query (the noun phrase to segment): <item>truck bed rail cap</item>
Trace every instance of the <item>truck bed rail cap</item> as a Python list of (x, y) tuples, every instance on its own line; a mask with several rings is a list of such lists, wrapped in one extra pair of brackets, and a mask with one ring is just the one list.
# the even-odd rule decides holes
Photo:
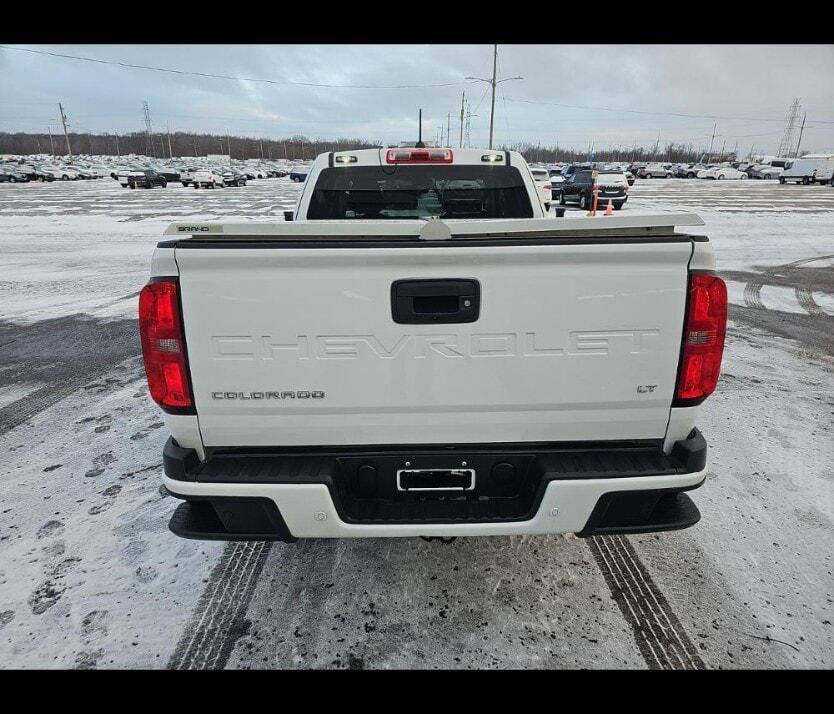
[[(422, 220), (353, 220), (341, 221), (324, 220), (320, 221), (254, 221), (230, 223), (216, 222), (170, 223), (164, 235), (197, 236), (208, 238), (219, 236), (226, 238), (250, 236), (291, 236), (297, 239), (336, 236), (347, 238), (354, 236), (419, 236), (426, 223)], [(705, 222), (695, 213), (668, 213), (641, 215), (585, 217), (583, 212), (576, 218), (502, 219), (448, 219), (444, 221), (454, 235), (522, 233), (526, 232), (571, 233), (630, 228), (661, 229), (671, 230), (677, 226), (702, 226)]]

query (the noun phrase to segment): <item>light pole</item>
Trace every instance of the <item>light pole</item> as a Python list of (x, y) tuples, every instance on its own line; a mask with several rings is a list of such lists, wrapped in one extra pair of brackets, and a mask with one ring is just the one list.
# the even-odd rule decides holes
[(496, 80), (497, 66), (497, 43), (494, 47), (493, 70), (492, 79), (488, 79), (469, 76), (465, 78), (466, 80), (481, 81), (490, 84), (492, 89), (490, 121), (489, 140), (489, 149), (493, 149), (494, 106), (495, 108), (495, 92), (497, 84), (507, 81), (520, 80), (524, 78), (522, 76), (507, 78), (500, 80)]

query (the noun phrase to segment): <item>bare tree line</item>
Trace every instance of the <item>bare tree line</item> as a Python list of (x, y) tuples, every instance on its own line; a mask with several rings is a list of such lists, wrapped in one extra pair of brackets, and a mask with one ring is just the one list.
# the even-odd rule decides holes
[[(333, 140), (313, 139), (300, 135), (279, 139), (262, 139), (249, 137), (177, 132), (148, 134), (144, 132), (135, 132), (124, 134), (98, 134), (69, 132), (69, 138), (73, 154), (108, 155), (147, 155), (159, 158), (195, 156), (204, 156), (211, 154), (231, 155), (234, 159), (311, 159), (324, 151), (339, 151), (380, 146), (381, 142), (371, 142), (356, 138), (340, 138)], [(66, 143), (63, 134), (46, 134), (18, 132), (14, 133), (0, 132), (0, 154), (52, 154), (63, 157), (67, 154)]]
[[(340, 138), (332, 140), (313, 139), (300, 135), (279, 139), (263, 139), (250, 137), (181, 132), (147, 134), (138, 131), (125, 134), (69, 133), (73, 154), (109, 155), (148, 155), (160, 158), (195, 156), (214, 154), (230, 155), (236, 159), (312, 159), (320, 153), (383, 146), (384, 142), (355, 138)], [(616, 149), (582, 150), (522, 142), (500, 147), (504, 150), (514, 150), (520, 152), (528, 162), (547, 163), (590, 160), (591, 155), (598, 162), (665, 161), (672, 162), (695, 162), (706, 150), (692, 146), (669, 143), (664, 147), (620, 147)], [(45, 154), (66, 155), (66, 144), (63, 135), (20, 132), (14, 133), (0, 132), (0, 154)], [(736, 159), (735, 154), (713, 154), (704, 159), (715, 161)]]
[(528, 162), (548, 163), (591, 160), (592, 155), (594, 161), (603, 163), (658, 162), (683, 163), (695, 163), (704, 153), (704, 160), (717, 161), (731, 161), (737, 158), (734, 152), (721, 154), (715, 150), (711, 155), (706, 148), (696, 148), (692, 144), (686, 145), (670, 143), (664, 147), (656, 146), (649, 148), (633, 146), (629, 147), (621, 146), (615, 149), (589, 149), (581, 151), (558, 147), (549, 147), (528, 143), (518, 143), (507, 146), (501, 146), (502, 150), (511, 150), (520, 152)]

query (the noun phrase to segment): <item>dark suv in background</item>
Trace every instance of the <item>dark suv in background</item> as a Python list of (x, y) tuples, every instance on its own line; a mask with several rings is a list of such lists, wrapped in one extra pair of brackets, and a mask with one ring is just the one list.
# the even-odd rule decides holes
[(144, 188), (149, 189), (155, 186), (159, 186), (163, 188), (167, 187), (167, 180), (164, 176), (153, 170), (144, 170), (128, 173), (128, 187), (132, 189), (139, 188)]
[(560, 189), (559, 203), (564, 206), (568, 203), (578, 202), (581, 209), (589, 210), (593, 207), (594, 185), (598, 190), (598, 197), (597, 210), (604, 210), (609, 200), (615, 210), (620, 210), (627, 199), (628, 183), (625, 175), (621, 172), (595, 172), (591, 170), (579, 170), (572, 174), (561, 184)]

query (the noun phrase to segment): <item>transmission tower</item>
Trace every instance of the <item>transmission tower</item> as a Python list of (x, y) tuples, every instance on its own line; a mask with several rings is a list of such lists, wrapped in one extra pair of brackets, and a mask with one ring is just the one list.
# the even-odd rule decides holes
[(777, 153), (778, 157), (789, 157), (793, 151), (795, 144), (794, 139), (800, 112), (800, 102), (797, 97), (793, 102), (788, 111), (786, 119), (786, 127), (778, 148)]
[(464, 143), (466, 147), (471, 147), (471, 118), (478, 115), (471, 113), (471, 105), (467, 99), (466, 104), (465, 124), (464, 135)]
[(151, 156), (152, 148), (152, 126), (148, 102), (146, 100), (143, 104), (143, 109), (146, 132), (146, 156)]

